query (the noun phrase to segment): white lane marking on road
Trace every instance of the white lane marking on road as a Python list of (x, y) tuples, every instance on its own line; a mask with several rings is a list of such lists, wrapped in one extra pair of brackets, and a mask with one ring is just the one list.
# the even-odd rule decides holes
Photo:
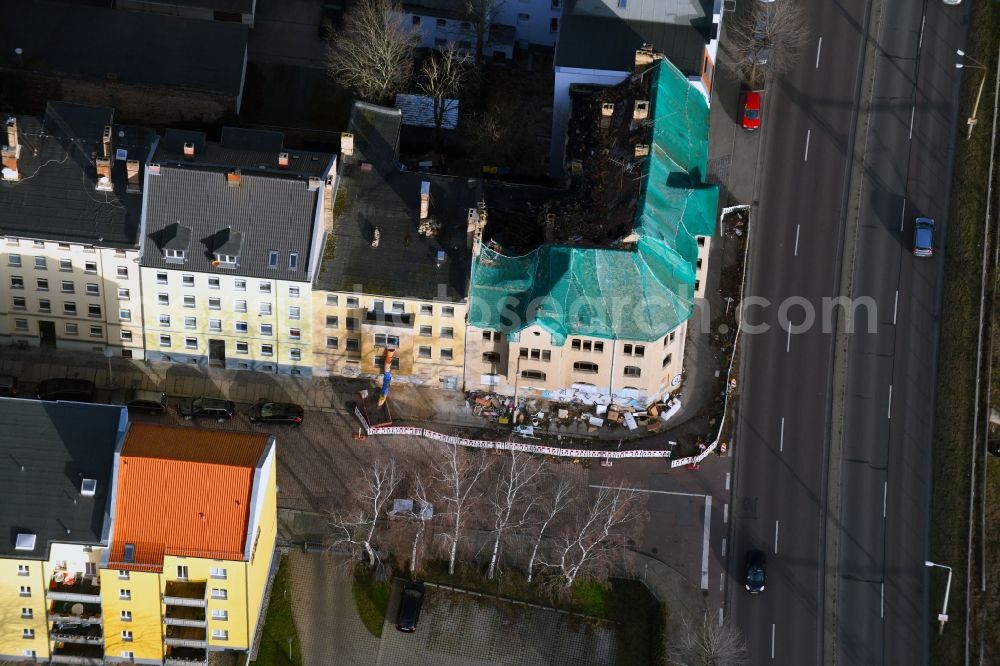
[(785, 420), (783, 416), (781, 419), (780, 431), (779, 444), (779, 451), (783, 452), (783, 448), (784, 430)]
[(730, 489), (731, 477), (731, 473), (727, 472), (726, 475), (725, 488), (728, 492)]
[(898, 290), (896, 290), (895, 295), (894, 307), (893, 316), (893, 325), (896, 325), (897, 321), (898, 298)]
[(883, 505), (883, 518), (886, 519), (887, 507), (887, 480), (884, 484)]
[(922, 45), (922, 38), (923, 38), (926, 19), (926, 14), (922, 18), (920, 33), (918, 44), (918, 52)]
[(786, 345), (786, 352), (787, 354), (790, 350), (791, 326), (790, 328), (789, 326)]
[(904, 227), (905, 214), (906, 210), (906, 202), (904, 197), (901, 213), (899, 231), (902, 232)]
[(807, 130), (807, 134), (805, 148), (804, 161), (808, 161), (809, 146), (811, 134), (811, 129)]
[(881, 596), (880, 601), (880, 617), (884, 619), (884, 583), (882, 583), (880, 587), (881, 587), (880, 596)]
[[(659, 494), (663, 494), (694, 497), (701, 497), (710, 498), (710, 496), (703, 494), (672, 491), (654, 490), (639, 488), (633, 488), (623, 487), (623, 489), (642, 493)], [(588, 487), (596, 489), (617, 489), (619, 486), (613, 486), (591, 485)]]
[(724, 511), (723, 522), (724, 524), (728, 523), (729, 513), (729, 505), (727, 502), (724, 506)]
[(909, 139), (912, 140), (913, 128), (915, 113), (915, 105), (911, 107), (911, 116), (909, 130)]
[[(722, 572), (720, 574), (720, 591), (724, 591), (725, 574), (726, 573)], [(720, 612), (720, 617), (722, 612), (722, 611), (721, 607), (719, 610)], [(720, 625), (721, 627), (721, 623), (720, 621)]]
[(795, 242), (794, 249), (794, 255), (792, 256), (797, 256), (798, 244), (799, 246), (800, 226), (802, 225), (797, 225), (796, 230)]
[(775, 532), (774, 549), (774, 553), (777, 554), (778, 552), (778, 545), (779, 525), (779, 521), (775, 520)]
[(701, 589), (708, 590), (709, 583), (708, 579), (709, 575), (708, 567), (709, 555), (709, 544), (711, 520), (711, 514), (712, 496), (705, 496), (705, 509), (703, 535), (702, 572)]
[(771, 649), (771, 659), (773, 660), (775, 657), (775, 639), (776, 627), (774, 623), (772, 623)]
[(718, 610), (718, 617), (719, 627), (723, 626), (724, 620), (724, 612), (722, 607), (721, 606)]
[(820, 61), (820, 56), (822, 45), (823, 38), (821, 36), (818, 41), (815, 68), (818, 69)]
[(721, 546), (721, 557), (725, 557), (726, 556), (727, 548), (727, 540), (725, 537), (722, 539)]
[(892, 386), (890, 383), (888, 401), (887, 418), (891, 420), (891, 412), (892, 390)]

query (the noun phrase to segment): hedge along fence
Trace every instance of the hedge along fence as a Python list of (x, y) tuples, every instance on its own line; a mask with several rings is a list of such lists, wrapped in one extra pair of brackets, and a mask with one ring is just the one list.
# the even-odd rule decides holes
[[(370, 427), (357, 406), (354, 413), (368, 436), (383, 435), (397, 435), (416, 436), (449, 444), (483, 449), (516, 451), (544, 455), (577, 458), (619, 459), (634, 458), (672, 458), (672, 450), (641, 450), (607, 451), (565, 448), (511, 441), (479, 440), (448, 435), (424, 428), (399, 426)], [(679, 467), (700, 462), (718, 447), (717, 439), (696, 456), (682, 458), (671, 461), (671, 467)]]

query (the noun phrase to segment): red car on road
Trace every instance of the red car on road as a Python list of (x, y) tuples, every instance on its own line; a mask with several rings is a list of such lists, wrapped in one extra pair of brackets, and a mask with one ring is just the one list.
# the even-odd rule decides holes
[(741, 125), (744, 129), (751, 130), (759, 129), (761, 122), (761, 112), (762, 96), (761, 91), (745, 91), (742, 96), (741, 113)]

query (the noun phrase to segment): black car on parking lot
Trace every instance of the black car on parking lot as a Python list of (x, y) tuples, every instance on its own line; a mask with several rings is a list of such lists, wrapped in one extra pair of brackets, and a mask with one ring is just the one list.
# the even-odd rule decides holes
[(745, 586), (746, 590), (752, 594), (763, 592), (765, 588), (766, 578), (766, 556), (763, 551), (755, 550), (751, 550), (747, 552), (746, 561), (746, 571)]
[(195, 398), (186, 398), (181, 401), (178, 407), (178, 411), (181, 416), (188, 420), (195, 418), (215, 418), (221, 421), (231, 419), (235, 413), (235, 404), (231, 401), (225, 399), (202, 396)]
[(125, 406), (130, 410), (152, 413), (162, 413), (166, 411), (166, 394), (161, 392), (138, 389), (116, 389), (112, 394), (110, 402), (112, 404)]
[(82, 402), (93, 402), (95, 387), (94, 383), (88, 380), (72, 378), (54, 378), (44, 380), (37, 385), (35, 395), (39, 400), (53, 401), (60, 400)]
[(262, 401), (254, 405), (248, 413), (249, 420), (253, 423), (283, 423), (297, 426), (303, 422), (304, 411), (301, 406), (291, 403), (266, 402)]
[(397, 616), (396, 627), (399, 631), (410, 633), (415, 631), (419, 616), (424, 596), (425, 588), (423, 583), (416, 581), (406, 583), (403, 589), (400, 602)]

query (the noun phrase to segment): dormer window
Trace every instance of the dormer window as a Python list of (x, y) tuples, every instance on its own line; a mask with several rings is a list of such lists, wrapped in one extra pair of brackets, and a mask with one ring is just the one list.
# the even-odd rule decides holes
[(185, 261), (186, 257), (186, 253), (184, 250), (170, 249), (164, 249), (164, 255), (165, 259), (169, 261), (171, 260), (176, 261)]
[(192, 235), (192, 229), (177, 222), (167, 226), (162, 230), (159, 244), (163, 252), (164, 260), (169, 263), (182, 263), (186, 262), (186, 256), (189, 249)]
[(236, 264), (237, 258), (235, 255), (215, 254), (214, 256), (215, 260), (221, 264), (234, 265)]
[(233, 267), (237, 265), (241, 249), (242, 241), (242, 234), (229, 228), (227, 228), (215, 234), (213, 241), (214, 248), (212, 254), (214, 261), (212, 262), (214, 266)]

